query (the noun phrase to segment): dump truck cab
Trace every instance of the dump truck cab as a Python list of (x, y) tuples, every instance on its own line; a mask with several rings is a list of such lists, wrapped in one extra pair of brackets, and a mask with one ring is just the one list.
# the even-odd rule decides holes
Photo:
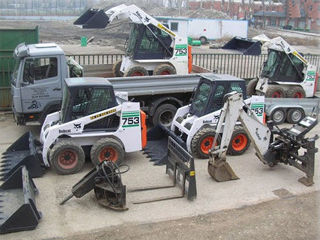
[(17, 46), (14, 52), (14, 57), (16, 61), (14, 70), (11, 81), (11, 93), (13, 101), (12, 108), (17, 124), (19, 124), (43, 122), (47, 114), (54, 112), (60, 109), (62, 96), (62, 86), (63, 80), (73, 74), (74, 67), (68, 67), (68, 65), (78, 67), (78, 64), (66, 59), (64, 52), (59, 46), (54, 43), (35, 44), (25, 45), (24, 43)]

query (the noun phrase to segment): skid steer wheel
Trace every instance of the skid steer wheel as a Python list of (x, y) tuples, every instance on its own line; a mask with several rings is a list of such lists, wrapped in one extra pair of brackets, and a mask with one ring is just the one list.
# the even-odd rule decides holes
[(119, 165), (124, 159), (125, 152), (122, 146), (119, 142), (118, 140), (111, 138), (103, 138), (99, 140), (92, 146), (90, 154), (91, 160), (92, 162), (95, 166), (104, 161), (111, 161)]
[[(191, 142), (191, 149), (193, 154), (198, 158), (206, 159), (209, 158), (209, 150), (212, 148), (216, 132), (215, 132), (213, 128), (209, 127), (204, 127), (196, 133)], [(220, 135), (216, 141), (216, 145), (220, 144)]]
[(70, 140), (64, 139), (62, 139), (57, 142), (51, 150), (50, 153), (50, 160), (51, 164), (57, 173), (62, 175), (73, 174), (79, 172), (82, 168), (85, 162), (85, 155), (83, 150), (82, 147), (76, 144)]
[(136, 76), (146, 76), (148, 75), (148, 71), (143, 67), (139, 66), (135, 66), (133, 67), (128, 69), (124, 74), (125, 77)]
[(250, 145), (250, 141), (249, 137), (243, 128), (239, 126), (236, 126), (232, 136), (231, 139), (228, 149), (227, 153), (230, 155), (240, 155), (244, 153), (249, 147)]
[(267, 90), (265, 95), (267, 96), (265, 97), (276, 98), (283, 98), (285, 97), (285, 93), (282, 87), (276, 86), (271, 86), (273, 85), (269, 86)]
[(176, 74), (176, 69), (172, 66), (168, 64), (162, 64), (158, 66), (157, 66), (153, 72), (153, 75), (169, 75)]
[(255, 91), (256, 87), (257, 84), (258, 80), (258, 79), (254, 79), (250, 80), (247, 86), (246, 92), (247, 90), (247, 95), (250, 96), (255, 95), (256, 89)]
[(288, 123), (294, 124), (299, 122), (305, 117), (305, 113), (303, 109), (298, 108), (295, 108), (288, 110), (287, 114), (287, 118), (286, 118)]
[(289, 88), (287, 92), (287, 97), (290, 98), (305, 98), (305, 94), (304, 90), (300, 87), (291, 87), (293, 88)]
[(123, 74), (120, 70), (120, 68), (122, 63), (122, 59), (119, 59), (121, 60), (117, 60), (113, 65), (112, 70), (114, 76), (117, 77), (122, 77), (123, 75)]
[(170, 126), (177, 110), (177, 107), (171, 104), (163, 104), (157, 108), (153, 116), (152, 120), (153, 126), (162, 125), (167, 127)]

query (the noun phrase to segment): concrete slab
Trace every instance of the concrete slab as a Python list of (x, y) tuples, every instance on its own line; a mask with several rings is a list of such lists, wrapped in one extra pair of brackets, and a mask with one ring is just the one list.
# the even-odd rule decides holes
[[(92, 192), (80, 199), (73, 198), (64, 205), (60, 207), (59, 202), (70, 193), (72, 186), (93, 166), (87, 162), (85, 169), (80, 173), (68, 176), (59, 176), (49, 169), (43, 177), (34, 180), (39, 190), (39, 194), (36, 198), (37, 208), (42, 212), (43, 216), (36, 230), (3, 235), (6, 240), (21, 239), (49, 239), (69, 236), (77, 234), (98, 231), (106, 227), (128, 223), (147, 223), (193, 216), (209, 213), (226, 209), (237, 208), (287, 196), (296, 195), (315, 191), (320, 189), (319, 164), (316, 160), (315, 185), (311, 187), (306, 187), (297, 181), (304, 174), (291, 166), (279, 165), (271, 169), (264, 165), (255, 157), (252, 146), (244, 155), (235, 157), (228, 156), (228, 161), (241, 180), (219, 183), (214, 181), (207, 172), (207, 160), (195, 160), (198, 193), (197, 200), (190, 202), (185, 198), (146, 204), (134, 205), (133, 201), (164, 195), (178, 193), (178, 189), (136, 193), (127, 193), (127, 205), (130, 209), (125, 212), (115, 212), (104, 208), (98, 205)], [(166, 184), (171, 183), (165, 173), (165, 167), (153, 166), (141, 152), (127, 155), (126, 162), (130, 167), (130, 171), (123, 175), (123, 183), (127, 185), (127, 189), (152, 185)], [(17, 127), (10, 118), (0, 122), (0, 128), (2, 132), (0, 136), (0, 152), (4, 151), (6, 147), (24, 132), (30, 130), (37, 133), (40, 129), (27, 127)], [(320, 131), (320, 124), (310, 133), (314, 134)], [(320, 140), (316, 144), (319, 149)]]

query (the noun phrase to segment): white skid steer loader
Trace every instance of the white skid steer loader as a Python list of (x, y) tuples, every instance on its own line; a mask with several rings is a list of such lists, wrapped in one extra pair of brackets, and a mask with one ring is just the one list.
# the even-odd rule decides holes
[(179, 37), (154, 18), (146, 13), (135, 5), (128, 5), (122, 4), (107, 10), (101, 9), (89, 9), (74, 22), (75, 25), (79, 25), (85, 28), (104, 28), (109, 24), (115, 20), (128, 19), (132, 22), (131, 31), (126, 46), (126, 53), (123, 58), (114, 64), (113, 70), (114, 76), (134, 76), (155, 75), (186, 74), (190, 73), (192, 68), (191, 53), (191, 47), (188, 45), (187, 38)]
[[(7, 167), (8, 172), (25, 163), (30, 170), (41, 169), (41, 166), (47, 167), (52, 166), (55, 171), (59, 174), (72, 174), (80, 171), (85, 161), (85, 152), (90, 151), (90, 157), (93, 164), (96, 165), (105, 160), (114, 162), (120, 164), (124, 159), (125, 153), (139, 151), (146, 145), (146, 114), (140, 110), (139, 103), (120, 101), (116, 98), (113, 88), (110, 82), (102, 78), (66, 78), (65, 83), (62, 107), (61, 111), (50, 114), (47, 116), (42, 127), (40, 137), (40, 144), (33, 140), (31, 133), (26, 134), (13, 145), (25, 145), (24, 151), (24, 155), (10, 164), (14, 166)], [(39, 170), (31, 177), (40, 177), (43, 173)], [(17, 148), (11, 154), (21, 155), (21, 151)]]

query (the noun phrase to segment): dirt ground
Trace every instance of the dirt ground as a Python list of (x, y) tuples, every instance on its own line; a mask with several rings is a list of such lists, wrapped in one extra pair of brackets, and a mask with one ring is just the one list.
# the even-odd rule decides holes
[(200, 239), (249, 240), (270, 240), (283, 240), (287, 239), (294, 240), (302, 239), (307, 240), (313, 240), (320, 239), (319, 231), (320, 225), (319, 211), (314, 210), (319, 208), (319, 202), (320, 192), (311, 193), (299, 196), (291, 196), (251, 206), (246, 206), (236, 209), (222, 211), (215, 213), (171, 221), (137, 225), (122, 225), (114, 227), (110, 227), (93, 233), (73, 236), (63, 239), (68, 240), (101, 240), (105, 239), (112, 240), (128, 239), (135, 240), (146, 240), (151, 238), (155, 240), (190, 239)]

